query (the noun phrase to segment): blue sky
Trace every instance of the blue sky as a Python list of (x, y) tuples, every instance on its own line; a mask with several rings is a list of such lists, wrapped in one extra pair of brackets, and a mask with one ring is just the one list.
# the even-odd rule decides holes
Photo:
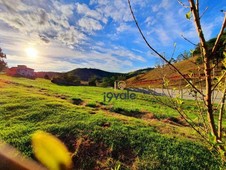
[[(28, 0), (0, 0), (0, 46), (7, 55), (7, 61), (9, 66), (14, 66), (18, 64), (24, 64), (35, 69), (37, 71), (68, 71), (77, 68), (96, 68), (116, 72), (126, 72), (142, 68), (152, 67), (161, 62), (148, 48), (140, 36), (130, 13), (127, 0)], [(182, 7), (176, 0), (131, 0), (134, 11), (140, 25), (143, 31), (151, 45), (168, 58), (172, 58), (174, 43), (177, 44), (174, 58), (180, 54), (195, 47), (180, 37), (182, 35), (194, 43), (198, 42), (197, 34), (192, 20), (187, 20), (185, 15), (190, 9)], [(200, 0), (201, 12), (208, 8), (201, 19), (206, 40), (216, 36), (219, 31), (224, 15), (220, 10), (226, 10), (226, 2), (223, 0)], [(182, 1), (186, 4), (189, 2), (184, 0)], [(27, 52), (30, 48), (31, 53)]]

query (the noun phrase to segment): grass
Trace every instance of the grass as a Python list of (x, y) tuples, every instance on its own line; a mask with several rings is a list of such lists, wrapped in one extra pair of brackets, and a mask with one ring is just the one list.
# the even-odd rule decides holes
[[(112, 169), (120, 165), (120, 169), (219, 169), (220, 162), (217, 156), (204, 145), (198, 137), (189, 127), (176, 125), (162, 121), (171, 117), (178, 117), (178, 114), (173, 110), (165, 106), (158, 103), (153, 97), (142, 94), (137, 94), (135, 101), (131, 100), (126, 101), (122, 100), (112, 100), (112, 102), (103, 102), (103, 92), (114, 92), (111, 88), (88, 87), (81, 86), (73, 87), (59, 86), (51, 83), (50, 81), (42, 79), (32, 80), (21, 78), (16, 78), (0, 75), (0, 139), (10, 144), (15, 147), (27, 156), (34, 158), (31, 146), (31, 134), (37, 130), (43, 130), (52, 133), (61, 139), (67, 146), (72, 154), (79, 147), (78, 154), (72, 158), (75, 165), (75, 169)], [(196, 108), (194, 102), (186, 101), (190, 104), (184, 106), (189, 112), (194, 111), (189, 115), (194, 116)]]

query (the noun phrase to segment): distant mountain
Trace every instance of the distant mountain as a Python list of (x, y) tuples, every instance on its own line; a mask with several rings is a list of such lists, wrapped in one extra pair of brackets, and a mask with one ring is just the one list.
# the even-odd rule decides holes
[(117, 76), (126, 75), (122, 73), (116, 73), (104, 71), (99, 69), (89, 68), (79, 68), (75, 69), (64, 74), (68, 74), (76, 76), (82, 81), (88, 81), (92, 78), (103, 79), (101, 78), (108, 77)]
[(127, 73), (119, 73), (104, 71), (99, 69), (91, 68), (78, 68), (71, 71), (64, 73), (59, 74), (52, 79), (52, 82), (57, 84), (66, 85), (81, 85), (79, 84), (88, 85), (92, 85), (109, 86), (113, 86), (115, 80), (125, 80), (132, 77), (142, 74), (144, 74), (149, 71), (153, 69), (154, 68), (150, 68), (142, 69)]

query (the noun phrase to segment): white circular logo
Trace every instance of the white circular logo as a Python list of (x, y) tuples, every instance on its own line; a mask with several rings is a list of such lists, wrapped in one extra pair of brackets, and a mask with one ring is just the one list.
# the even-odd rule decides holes
[(126, 87), (126, 82), (124, 81), (119, 81), (117, 84), (118, 88), (122, 90)]

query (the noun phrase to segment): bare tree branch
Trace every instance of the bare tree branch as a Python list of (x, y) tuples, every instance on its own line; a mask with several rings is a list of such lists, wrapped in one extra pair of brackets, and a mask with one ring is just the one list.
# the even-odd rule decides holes
[(46, 168), (34, 161), (30, 159), (26, 158), (20, 154), (17, 150), (8, 145), (1, 142), (0, 143), (0, 169), (5, 169), (22, 170), (47, 170)]
[[(196, 0), (196, 9), (199, 9), (199, 0)], [(199, 17), (199, 19), (200, 19), (200, 18)]]
[[(188, 123), (190, 127), (198, 133), (201, 137), (202, 138), (203, 138), (205, 142), (209, 144), (211, 147), (212, 145), (212, 143), (205, 137), (207, 136), (205, 136), (194, 126), (194, 122), (186, 115), (188, 114), (186, 114), (180, 109), (174, 105), (175, 106), (170, 105), (165, 102), (163, 102), (160, 98), (155, 96), (156, 95), (152, 95), (158, 102), (168, 107), (176, 110), (179, 114), (186, 122), (187, 123)], [(189, 120), (187, 119), (188, 117), (189, 119)]]
[(225, 109), (224, 110), (225, 103), (226, 89), (226, 87), (224, 87), (223, 94), (221, 101), (221, 105), (219, 114), (218, 123), (218, 134), (219, 140), (222, 140), (222, 121)]
[(206, 56), (207, 49), (206, 40), (205, 40), (201, 25), (200, 21), (199, 12), (198, 7), (197, 9), (198, 3), (197, 1), (195, 6), (194, 0), (189, 0), (190, 4), (191, 10), (193, 14), (196, 27), (200, 41), (201, 47), (201, 51), (202, 49), (205, 56)]
[(174, 47), (172, 55), (172, 59), (174, 55), (176, 50), (176, 46), (174, 42)]
[(223, 79), (225, 77), (226, 73), (226, 71), (225, 71), (216, 84), (213, 86), (212, 91), (214, 91)]
[(220, 39), (223, 33), (226, 26), (226, 12), (224, 15), (224, 21), (223, 21), (221, 29), (218, 35), (214, 45), (212, 49), (212, 51), (211, 55), (214, 55), (216, 51), (220, 41)]
[(181, 0), (177, 0), (180, 5), (186, 8), (189, 8), (189, 6), (184, 4)]
[(172, 64), (163, 56), (156, 50), (151, 46), (145, 37), (136, 19), (133, 11), (131, 5), (130, 0), (128, 0), (128, 2), (130, 9), (132, 15), (138, 29), (142, 37), (149, 48), (155, 53), (163, 60), (177, 71), (177, 72), (187, 83), (191, 85), (193, 89), (199, 93), (200, 95), (204, 96), (204, 94), (189, 81), (176, 67)]
[(192, 45), (197, 46), (196, 44), (190, 41), (190, 40), (183, 36), (183, 34), (181, 34), (181, 37), (185, 40), (192, 44)]
[(201, 13), (200, 20), (202, 17), (208, 9), (208, 8), (207, 6), (202, 14)]

